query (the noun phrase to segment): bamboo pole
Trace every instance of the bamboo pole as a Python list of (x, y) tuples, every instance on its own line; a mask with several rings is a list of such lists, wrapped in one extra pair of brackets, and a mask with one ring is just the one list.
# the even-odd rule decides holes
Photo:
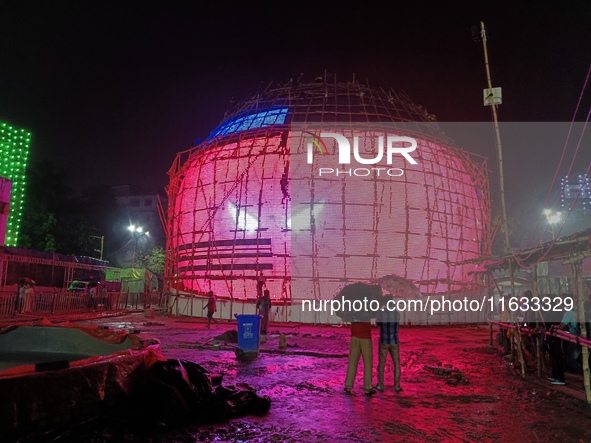
[(500, 196), (502, 223), (505, 245), (505, 252), (509, 252), (510, 248), (508, 227), (507, 222), (504, 182), (502, 149), (499, 126), (497, 115), (496, 104), (494, 103), (492, 81), (491, 79), (489, 63), (487, 47), (487, 37), (484, 23), (481, 21), (481, 36), (483, 45), (487, 80), (489, 92), (490, 103), (492, 111), (494, 124), (498, 158), (500, 192)]
[[(489, 299), (493, 300), (493, 294), (491, 282), (492, 276), (490, 272), (489, 271), (486, 275), (487, 283), (487, 290)], [(493, 348), (493, 324), (489, 322), (489, 348)], [(492, 315), (492, 310), (490, 314), (489, 312), (489, 319)]]
[[(537, 373), (538, 377), (542, 377), (542, 354), (541, 349), (543, 345), (543, 334), (536, 334), (532, 337), (532, 341), (536, 340), (535, 341), (536, 345), (536, 361)], [(533, 278), (532, 289), (533, 297), (538, 297), (537, 270), (537, 263), (533, 268)], [(536, 330), (539, 330), (539, 317), (536, 311), (536, 317), (535, 326)]]
[[(578, 297), (578, 305), (576, 311), (577, 316), (576, 318), (580, 325), (580, 333), (583, 338), (587, 337), (585, 318), (585, 309), (584, 304), (585, 300), (584, 285), (582, 267), (582, 260), (578, 260), (573, 266)], [(591, 390), (590, 379), (589, 356), (589, 349), (583, 345), (582, 350), (582, 357), (583, 379), (587, 403), (591, 404)]]
[[(525, 361), (523, 353), (522, 344), (521, 328), (517, 328), (513, 331), (516, 331), (517, 350), (517, 354), (521, 369), (521, 374), (522, 378), (525, 378)], [(509, 262), (510, 268), (510, 277), (511, 297), (515, 297), (514, 272), (514, 262), (510, 258)], [(511, 316), (515, 317), (513, 312), (510, 312)], [(518, 323), (517, 318), (514, 318), (517, 325)]]
[(591, 340), (583, 338), (575, 334), (570, 333), (566, 331), (558, 329), (553, 329), (553, 331), (549, 334), (557, 337), (565, 341), (578, 344), (587, 348), (591, 348)]

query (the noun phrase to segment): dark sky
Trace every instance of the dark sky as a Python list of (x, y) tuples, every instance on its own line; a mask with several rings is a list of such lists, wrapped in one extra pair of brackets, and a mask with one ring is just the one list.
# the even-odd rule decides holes
[[(149, 185), (160, 191), (167, 182), (166, 174), (178, 152), (191, 148), (196, 138), (204, 138), (221, 120), (232, 98), (240, 100), (272, 81), (281, 83), (302, 72), (310, 81), (327, 70), (345, 81), (355, 77), (372, 85), (403, 91), (442, 121), (491, 121), (490, 109), (482, 106), (482, 89), (486, 87), (482, 45), (472, 41), (471, 27), (483, 20), (489, 29), (489, 53), (494, 86), (503, 87), (502, 121), (570, 122), (591, 61), (591, 2), (575, 0), (564, 2), (443, 1), (375, 2), (245, 2), (240, 7), (227, 2), (171, 1), (61, 1), (5, 0), (0, 3), (0, 119), (32, 131), (31, 161), (50, 159), (67, 170), (79, 190), (93, 183)], [(508, 154), (510, 160), (525, 164), (523, 175), (539, 173), (527, 170), (528, 157), (539, 155), (527, 149)], [(584, 121), (591, 99), (587, 92), (584, 110), (576, 118)], [(495, 152), (484, 146), (479, 152), (495, 160)], [(548, 158), (548, 170), (553, 170), (555, 159)]]

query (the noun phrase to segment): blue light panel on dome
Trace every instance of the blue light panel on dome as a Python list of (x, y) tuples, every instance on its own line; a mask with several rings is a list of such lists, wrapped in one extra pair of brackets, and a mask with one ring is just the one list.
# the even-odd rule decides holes
[(262, 128), (277, 124), (284, 124), (288, 112), (288, 108), (274, 108), (257, 111), (259, 112), (246, 115), (239, 115), (225, 121), (212, 131), (208, 137), (210, 139), (217, 137), (252, 129)]

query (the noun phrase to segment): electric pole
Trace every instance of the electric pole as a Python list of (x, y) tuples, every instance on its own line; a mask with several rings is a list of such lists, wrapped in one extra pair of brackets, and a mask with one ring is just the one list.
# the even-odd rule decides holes
[(497, 112), (497, 104), (494, 96), (490, 72), (487, 48), (487, 37), (484, 23), (481, 21), (481, 27), (480, 34), (483, 44), (485, 64), (488, 88), (488, 93), (485, 98), (485, 106), (489, 102), (492, 109), (493, 119), (495, 131), (499, 169), (500, 196), (501, 208), (502, 228), (504, 232), (505, 249), (505, 253), (510, 251), (509, 235), (507, 221), (504, 184), (503, 165), (501, 140)]

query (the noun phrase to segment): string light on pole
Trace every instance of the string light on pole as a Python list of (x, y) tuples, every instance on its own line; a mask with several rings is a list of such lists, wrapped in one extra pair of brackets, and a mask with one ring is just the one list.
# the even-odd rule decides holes
[(545, 216), (547, 220), (551, 230), (552, 240), (554, 240), (555, 236), (555, 225), (561, 222), (562, 220), (562, 213), (560, 212), (553, 212), (552, 210), (548, 209), (544, 209), (543, 213)]
[(139, 238), (143, 236), (149, 236), (149, 232), (148, 231), (144, 232), (143, 227), (139, 226), (131, 225), (127, 228), (132, 234), (133, 245), (132, 262), (132, 269), (135, 265), (136, 257), (136, 252)]

